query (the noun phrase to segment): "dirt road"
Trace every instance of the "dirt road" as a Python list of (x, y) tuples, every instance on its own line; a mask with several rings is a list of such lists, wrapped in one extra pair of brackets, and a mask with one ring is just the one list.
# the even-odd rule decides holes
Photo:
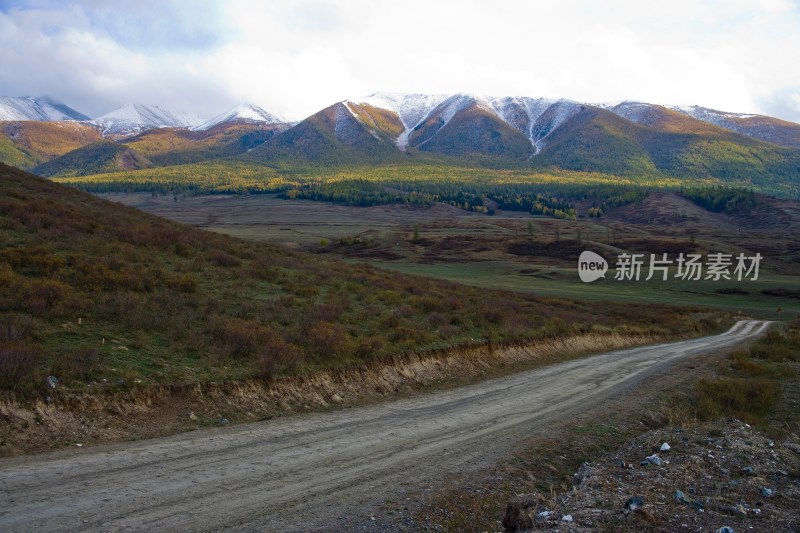
[(46, 455), (0, 460), (0, 531), (220, 530), (224, 528), (255, 531), (374, 530), (371, 515), (383, 501), (434, 485), (446, 474), (483, 466), (509, 450), (516, 442), (577, 411), (585, 409), (659, 371), (677, 359), (726, 348), (762, 333), (769, 323), (759, 321), (740, 321), (724, 335), (611, 352), (464, 387), (371, 406), (298, 416), (230, 428), (199, 431), (168, 438), (91, 448), (77, 448)]

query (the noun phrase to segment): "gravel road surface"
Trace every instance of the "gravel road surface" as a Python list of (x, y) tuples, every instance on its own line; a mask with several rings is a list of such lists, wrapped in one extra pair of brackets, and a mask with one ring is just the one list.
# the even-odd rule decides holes
[(0, 459), (0, 531), (144, 531), (163, 530), (200, 531), (228, 529), (251, 531), (372, 530), (380, 526), (371, 517), (387, 499), (401, 500), (404, 494), (434, 486), (447, 474), (483, 467), (509, 451), (520, 440), (639, 383), (643, 378), (659, 373), (676, 360), (728, 348), (765, 332), (767, 321), (740, 321), (723, 335), (610, 352), (454, 389), (363, 407), (300, 415), (240, 426), (197, 431), (160, 439), (64, 450), (44, 455)]

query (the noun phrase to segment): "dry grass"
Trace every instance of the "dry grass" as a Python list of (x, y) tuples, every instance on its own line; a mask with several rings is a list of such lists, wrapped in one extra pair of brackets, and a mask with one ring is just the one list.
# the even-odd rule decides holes
[(702, 420), (713, 420), (726, 415), (732, 415), (749, 422), (754, 422), (758, 420), (774, 406), (780, 395), (781, 390), (778, 384), (761, 377), (746, 379), (731, 377), (720, 377), (712, 379), (701, 379), (697, 385), (696, 415)]

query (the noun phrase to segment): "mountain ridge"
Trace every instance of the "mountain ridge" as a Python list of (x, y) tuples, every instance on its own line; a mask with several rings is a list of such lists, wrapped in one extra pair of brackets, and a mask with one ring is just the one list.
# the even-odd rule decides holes
[(463, 94), (446, 97), (442, 95), (405, 95), (376, 93), (360, 100), (343, 100), (315, 114), (242, 157), (252, 161), (264, 163), (303, 161), (324, 164), (351, 164), (421, 160), (433, 158), (443, 162), (457, 161), (482, 166), (552, 168), (613, 173), (623, 176), (654, 175), (683, 178), (692, 177), (764, 183), (796, 178), (800, 173), (800, 151), (764, 142), (663, 106), (630, 102), (602, 107), (565, 100), (510, 98), (492, 98)]
[[(567, 100), (519, 97), (491, 97), (469, 94), (444, 95), (374, 93), (364, 98), (337, 102), (293, 125), (251, 104), (241, 104), (207, 122), (159, 108), (130, 104), (86, 124), (95, 125), (103, 138), (125, 144), (131, 151), (123, 152), (102, 144), (85, 151), (81, 149), (97, 139), (72, 143), (73, 153), (55, 152), (34, 157), (24, 150), (13, 135), (0, 138), (0, 160), (36, 169), (50, 176), (82, 176), (96, 171), (111, 172), (151, 166), (172, 166), (230, 157), (242, 161), (288, 168), (298, 166), (421, 163), (473, 165), (478, 167), (552, 169), (609, 173), (628, 178), (657, 177), (720, 181), (778, 190), (782, 183), (797, 183), (800, 173), (800, 126), (774, 119), (695, 108), (678, 108), (635, 102), (593, 105)], [(762, 140), (771, 132), (787, 147)], [(106, 163), (91, 160), (96, 156)]]
[(220, 124), (236, 124), (240, 123), (247, 124), (280, 124), (288, 122), (280, 117), (267, 111), (260, 107), (248, 102), (243, 102), (199, 125), (188, 128), (193, 131), (206, 131)]
[(0, 121), (41, 121), (45, 122), (69, 120), (81, 121), (89, 120), (89, 117), (62, 103), (45, 96), (39, 97), (24, 96), (20, 97), (0, 96)]
[(189, 128), (201, 125), (205, 120), (200, 117), (185, 113), (177, 113), (155, 105), (147, 105), (135, 103), (127, 103), (122, 106), (88, 122), (97, 126), (104, 136), (130, 136), (151, 129), (170, 127), (183, 128)]
[[(653, 104), (629, 100), (613, 103), (580, 102), (561, 98), (539, 98), (523, 96), (488, 96), (464, 93), (448, 94), (402, 93), (379, 91), (363, 97), (341, 101), (341, 103), (365, 104), (397, 113), (404, 130), (396, 138), (396, 145), (403, 151), (411, 134), (437, 107), (447, 102), (452, 107), (454, 102), (470, 100), (480, 106), (492, 109), (505, 122), (526, 134), (537, 152), (546, 144), (544, 137), (583, 107), (590, 106), (604, 108), (618, 114), (626, 112), (633, 105), (653, 109), (667, 109), (748, 137), (790, 148), (800, 148), (800, 124), (764, 115), (723, 111), (695, 105), (688, 106)], [(255, 123), (295, 125), (302, 121), (289, 122), (278, 115), (249, 102), (243, 102), (207, 121), (197, 116), (168, 109), (162, 106), (129, 103), (93, 119), (47, 96), (37, 98), (0, 96), (0, 121), (19, 120), (51, 121), (76, 120), (96, 125), (106, 134), (116, 136), (134, 135), (150, 129), (162, 127), (178, 127), (196, 130), (209, 129), (221, 123)]]

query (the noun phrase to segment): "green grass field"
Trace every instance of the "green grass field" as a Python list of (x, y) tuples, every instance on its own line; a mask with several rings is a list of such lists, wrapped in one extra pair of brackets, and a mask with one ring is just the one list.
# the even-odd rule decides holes
[[(536, 269), (537, 273), (526, 273), (521, 271), (532, 269), (514, 263), (482, 262), (451, 264), (426, 264), (378, 261), (373, 264), (382, 268), (403, 273), (449, 280), (485, 288), (509, 290), (584, 301), (606, 301), (610, 303), (650, 303), (685, 306), (700, 306), (735, 312), (740, 311), (756, 318), (772, 320), (792, 319), (800, 315), (800, 299), (784, 298), (766, 295), (761, 292), (766, 289), (785, 289), (800, 291), (800, 277), (772, 274), (760, 275), (758, 281), (684, 281), (680, 280), (656, 281), (614, 281), (615, 271), (609, 270), (606, 274), (606, 279), (588, 283), (581, 282), (577, 275), (577, 268), (564, 268), (547, 266)], [(717, 291), (721, 289), (742, 289), (748, 294), (722, 294)]]

